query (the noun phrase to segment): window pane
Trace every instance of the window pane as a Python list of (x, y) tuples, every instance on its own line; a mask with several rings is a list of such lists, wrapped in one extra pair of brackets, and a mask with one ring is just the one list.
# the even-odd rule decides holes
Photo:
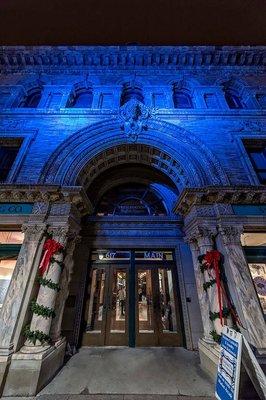
[(121, 269), (117, 270), (114, 270), (113, 274), (112, 283), (111, 307), (111, 333), (125, 333), (125, 324), (127, 308), (127, 296), (126, 277), (126, 273), (125, 269)]
[(241, 235), (241, 242), (243, 246), (266, 246), (266, 233), (246, 232)]
[(261, 304), (264, 313), (266, 316), (266, 263), (250, 263), (249, 266), (252, 278)]
[(137, 285), (138, 293), (137, 291), (138, 301), (138, 315), (139, 329), (139, 333), (153, 333), (154, 331), (153, 297), (152, 288), (152, 283), (151, 270), (139, 270), (137, 276)]
[(172, 270), (164, 268), (158, 270), (159, 278), (160, 302), (160, 313), (162, 325), (163, 332), (177, 332), (177, 324), (175, 307), (174, 292), (174, 286), (172, 276)]
[(0, 146), (0, 181), (5, 181), (7, 178), (10, 171), (15, 160), (19, 150), (19, 146)]
[(2, 306), (4, 301), (12, 276), (16, 263), (16, 258), (12, 259), (0, 259), (0, 309)]
[(0, 231), (0, 307), (2, 307), (12, 276), (15, 267), (18, 254), (22, 243), (24, 238), (24, 233), (17, 231)]
[(24, 234), (23, 232), (15, 231), (0, 231), (0, 245), (3, 244), (22, 244), (22, 243), (24, 239)]
[(87, 332), (101, 333), (103, 317), (103, 313), (105, 289), (105, 280), (106, 278), (104, 269), (93, 269), (92, 276), (90, 292), (90, 297), (87, 322), (86, 331)]

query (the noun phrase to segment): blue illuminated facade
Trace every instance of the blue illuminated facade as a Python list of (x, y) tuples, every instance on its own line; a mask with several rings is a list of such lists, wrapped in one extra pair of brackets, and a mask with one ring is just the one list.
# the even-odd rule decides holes
[[(258, 235), (266, 235), (266, 219), (264, 210), (266, 202), (266, 110), (265, 48), (261, 47), (219, 47), (101, 46), (41, 47), (1, 47), (0, 52), (0, 156), (0, 203), (20, 203), (33, 205), (31, 214), (0, 214), (0, 231), (24, 226), (25, 239), (16, 268), (24, 264), (25, 276), (13, 273), (1, 312), (6, 325), (0, 328), (0, 353), (4, 372), (1, 376), (4, 395), (34, 395), (50, 378), (38, 378), (31, 392), (33, 378), (29, 373), (25, 379), (25, 387), (20, 389), (16, 383), (15, 373), (21, 373), (23, 354), (30, 370), (50, 371), (52, 377), (62, 364), (65, 348), (65, 339), (53, 351), (55, 364), (34, 364), (36, 349), (25, 351), (24, 325), (31, 322), (32, 315), (28, 310), (29, 302), (37, 291), (33, 278), (37, 273), (45, 231), (51, 229), (69, 250), (67, 261), (69, 273), (64, 273), (60, 279), (65, 287), (54, 301), (57, 317), (42, 330), (52, 337), (53, 346), (62, 339), (61, 332), (73, 349), (79, 347), (82, 334), (81, 324), (86, 276), (85, 271), (92, 249), (172, 249), (176, 264), (182, 331), (180, 345), (190, 350), (199, 349), (203, 367), (213, 373), (218, 351), (210, 332), (221, 328), (209, 320), (209, 312), (214, 310), (215, 301), (202, 290), (203, 278), (198, 271), (197, 257), (209, 250), (218, 249), (224, 256), (230, 294), (245, 329), (243, 333), (262, 357), (266, 354), (264, 313), (266, 308), (266, 296), (259, 294), (254, 285), (250, 262), (244, 246), (260, 246), (264, 248), (259, 254), (260, 264), (266, 264), (266, 236), (258, 243)], [(243, 242), (250, 232), (255, 234), (253, 242)], [(19, 304), (13, 299), (17, 287), (20, 292)], [(69, 230), (64, 239), (58, 228)], [(13, 323), (7, 317), (13, 308)], [(73, 241), (78, 234), (79, 242)]]

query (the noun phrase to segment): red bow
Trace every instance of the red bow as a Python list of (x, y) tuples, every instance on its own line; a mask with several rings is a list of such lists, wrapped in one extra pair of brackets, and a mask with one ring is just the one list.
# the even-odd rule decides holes
[(40, 275), (43, 276), (43, 275), (46, 271), (48, 267), (52, 256), (57, 252), (63, 249), (63, 246), (58, 242), (53, 239), (47, 239), (44, 244), (43, 251), (44, 249), (44, 254), (41, 262), (39, 267)]
[(223, 325), (223, 319), (222, 298), (222, 289), (221, 285), (220, 274), (219, 263), (221, 256), (220, 252), (216, 250), (211, 250), (213, 251), (207, 251), (204, 257), (205, 262), (206, 262), (208, 267), (211, 268), (213, 267), (215, 272), (215, 278), (217, 286), (218, 296), (219, 312), (219, 316), (222, 327)]

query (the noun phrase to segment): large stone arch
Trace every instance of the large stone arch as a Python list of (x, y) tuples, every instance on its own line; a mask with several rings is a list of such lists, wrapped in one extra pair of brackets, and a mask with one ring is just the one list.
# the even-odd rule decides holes
[(148, 127), (139, 134), (136, 143), (121, 130), (121, 123), (116, 119), (107, 120), (93, 124), (77, 132), (63, 142), (50, 157), (43, 170), (40, 177), (40, 183), (68, 185), (82, 185), (86, 188), (96, 176), (111, 166), (126, 163), (138, 163), (152, 166), (160, 170), (170, 177), (180, 191), (185, 187), (199, 187), (207, 185), (228, 185), (228, 179), (214, 155), (207, 147), (190, 133), (181, 128), (152, 117), (149, 121)]

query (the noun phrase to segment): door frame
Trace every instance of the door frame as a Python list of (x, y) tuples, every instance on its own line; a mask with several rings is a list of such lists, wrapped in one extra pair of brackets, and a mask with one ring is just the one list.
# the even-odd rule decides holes
[[(95, 251), (100, 249), (108, 250), (125, 251), (130, 252), (130, 260), (127, 261), (116, 259), (92, 261), (89, 258), (89, 276), (86, 293), (87, 294), (84, 306), (84, 315), (88, 306), (85, 304), (88, 302), (90, 294), (91, 282), (91, 274), (93, 267), (97, 265), (98, 268), (105, 265), (109, 265), (110, 270), (115, 266), (128, 268), (127, 289), (127, 299), (128, 323), (126, 326), (126, 331), (128, 335), (128, 344), (109, 344), (112, 345), (127, 345), (130, 347), (135, 347), (136, 345), (137, 330), (136, 329), (137, 325), (136, 320), (137, 313), (136, 288), (136, 275), (138, 267), (142, 265), (148, 268), (154, 261), (150, 260), (135, 260), (135, 251), (148, 251), (152, 250), (157, 251), (171, 251), (172, 253), (173, 260), (155, 261), (157, 269), (161, 267), (171, 267), (172, 275), (176, 290), (174, 292), (176, 316), (179, 321), (180, 333), (179, 342), (176, 346), (186, 346), (186, 335), (182, 313), (183, 308), (180, 289), (179, 274), (177, 263), (176, 254), (177, 249), (172, 247), (145, 246), (144, 248), (139, 246), (133, 248), (116, 246), (109, 247), (110, 245), (90, 249), (90, 256), (94, 250)], [(101, 344), (88, 344), (86, 340), (84, 342), (84, 332), (81, 332), (81, 345), (86, 346), (90, 345), (94, 346), (101, 345), (108, 345), (103, 343)], [(173, 345), (169, 343), (169, 340), (164, 341), (160, 338), (161, 346), (173, 346)], [(165, 332), (164, 335), (168, 335)]]

